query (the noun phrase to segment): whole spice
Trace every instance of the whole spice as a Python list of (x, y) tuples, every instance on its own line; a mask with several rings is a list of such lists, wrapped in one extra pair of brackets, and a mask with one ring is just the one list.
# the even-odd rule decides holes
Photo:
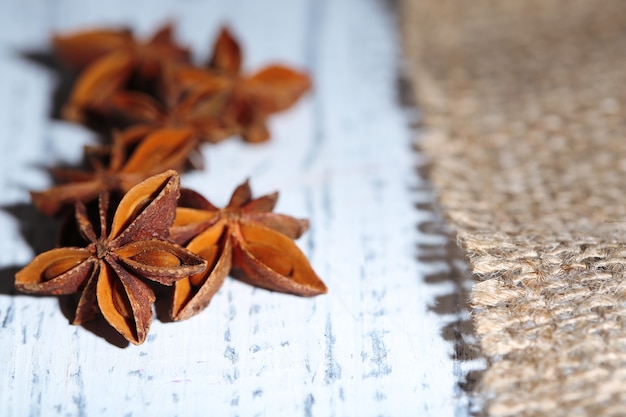
[(139, 89), (152, 88), (161, 75), (163, 63), (178, 62), (188, 62), (190, 54), (188, 50), (173, 41), (173, 25), (167, 24), (162, 27), (147, 41), (137, 41), (129, 30), (114, 30), (98, 29), (62, 36), (55, 36), (53, 40), (54, 49), (63, 62), (75, 68), (82, 68), (82, 72), (76, 82), (70, 97), (63, 110), (63, 115), (66, 119), (78, 122), (85, 122), (90, 113), (100, 114), (108, 112), (108, 101), (113, 93), (127, 86), (132, 81), (138, 85), (132, 86)]
[(107, 219), (109, 199), (107, 193), (100, 194), (100, 232), (98, 237), (82, 203), (76, 203), (76, 219), (82, 235), (89, 243), (85, 248), (71, 247), (53, 249), (40, 255), (15, 275), (15, 286), (20, 291), (39, 294), (67, 294), (82, 291), (73, 324), (81, 324), (93, 318), (99, 310), (110, 325), (132, 344), (142, 344), (146, 337), (152, 320), (152, 305), (155, 300), (154, 292), (143, 280), (150, 280), (166, 285), (173, 285), (176, 281), (204, 271), (208, 265), (206, 260), (169, 241), (169, 229), (174, 219), (177, 200), (179, 196), (179, 177), (175, 171), (168, 171), (148, 179), (134, 187), (124, 196), (116, 210), (110, 228)]
[[(41, 294), (81, 294), (72, 323), (81, 324), (99, 314), (130, 343), (143, 344), (150, 326), (155, 295), (147, 280), (174, 287), (170, 314), (175, 321), (193, 316), (206, 307), (229, 273), (243, 281), (262, 288), (303, 296), (312, 296), (325, 293), (327, 289), (294, 241), (308, 229), (308, 221), (272, 212), (278, 197), (276, 193), (253, 199), (248, 181), (237, 187), (226, 207), (220, 210), (194, 191), (180, 191), (177, 171), (187, 167), (202, 141), (215, 143), (237, 133), (249, 142), (262, 142), (269, 138), (267, 117), (294, 104), (312, 86), (308, 74), (280, 65), (272, 65), (252, 74), (243, 74), (241, 47), (226, 27), (220, 31), (209, 63), (204, 67), (195, 67), (189, 63), (189, 51), (173, 42), (172, 25), (165, 25), (148, 41), (137, 41), (130, 31), (98, 29), (54, 38), (54, 48), (63, 63), (81, 72), (63, 112), (66, 118), (84, 123), (103, 116), (110, 126), (123, 126), (124, 130), (115, 134), (112, 145), (85, 149), (91, 170), (56, 169), (52, 172), (61, 184), (46, 191), (31, 193), (35, 206), (45, 214), (56, 215), (65, 207), (74, 206), (77, 228), (64, 223), (62, 241), (67, 246), (42, 253), (15, 275), (15, 287), (23, 292)], [(125, 193), (118, 206), (109, 208), (109, 204)], [(175, 208), (181, 193), (180, 208)]]
[[(38, 210), (47, 215), (56, 215), (64, 206), (73, 205), (77, 200), (86, 203), (97, 198), (101, 192), (118, 192), (125, 193), (132, 187), (152, 175), (171, 169), (182, 169), (189, 155), (197, 145), (193, 138), (192, 132), (186, 129), (165, 129), (154, 132), (135, 127), (116, 135), (110, 151), (108, 166), (104, 166), (99, 158), (99, 154), (92, 153), (88, 155), (92, 170), (88, 171), (73, 169), (57, 169), (52, 171), (56, 178), (63, 183), (42, 192), (31, 192), (31, 197)], [(134, 150), (127, 160), (125, 142), (133, 142), (136, 135), (148, 135)]]
[(267, 125), (267, 119), (272, 114), (286, 109), (293, 105), (301, 96), (311, 88), (311, 80), (307, 74), (282, 65), (270, 65), (250, 75), (242, 74), (241, 68), (243, 59), (241, 49), (238, 42), (227, 28), (222, 28), (216, 41), (208, 67), (211, 71), (206, 76), (209, 80), (213, 78), (215, 73), (226, 77), (230, 82), (230, 96), (222, 115), (224, 122), (247, 141), (255, 143), (268, 140), (270, 135)]
[[(228, 92), (229, 82), (227, 78), (209, 74), (204, 70), (189, 66), (175, 65), (169, 65), (165, 67), (157, 94), (153, 96), (144, 92), (123, 90), (115, 93), (111, 98), (109, 105), (111, 113), (117, 117), (149, 132), (165, 128), (188, 129), (194, 133), (193, 140), (214, 143), (225, 139), (234, 134), (235, 130), (224, 123), (223, 114)], [(136, 136), (133, 140), (141, 140), (141, 136)]]
[(276, 193), (252, 199), (250, 186), (247, 181), (235, 189), (228, 205), (222, 209), (217, 208), (197, 193), (187, 190), (183, 190), (180, 204), (172, 230), (172, 237), (180, 243), (187, 243), (186, 248), (208, 260), (208, 270), (179, 281), (175, 284), (171, 313), (173, 320), (183, 320), (196, 314), (206, 307), (232, 269), (238, 279), (253, 285), (271, 290), (303, 296), (311, 296), (327, 293), (327, 288), (313, 270), (305, 256), (292, 240), (301, 236), (308, 228), (308, 221), (272, 212), (278, 197)]
[(109, 103), (110, 111), (133, 121), (157, 127), (184, 127), (192, 129), (202, 141), (217, 142), (239, 133), (247, 142), (262, 142), (268, 140), (270, 136), (266, 121), (271, 114), (290, 108), (311, 86), (309, 75), (281, 65), (272, 65), (250, 75), (241, 74), (242, 54), (240, 46), (227, 28), (223, 28), (218, 35), (209, 64), (205, 69), (174, 62), (165, 65), (166, 70), (162, 72), (160, 93), (158, 99), (144, 92), (122, 90), (115, 93)]

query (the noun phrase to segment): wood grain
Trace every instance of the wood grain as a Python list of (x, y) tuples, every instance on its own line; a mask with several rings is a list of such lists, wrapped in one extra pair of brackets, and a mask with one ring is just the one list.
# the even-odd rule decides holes
[[(445, 233), (428, 227), (441, 221), (432, 211), (433, 196), (423, 177), (414, 170), (424, 162), (411, 149), (410, 114), (395, 100), (399, 53), (394, 16), (381, 1), (220, 1), (32, 0), (24, 2), (7, 0), (0, 4), (0, 200), (0, 357), (0, 416), (194, 415), (331, 416), (469, 415), (471, 399), (458, 387), (469, 368), (481, 366), (481, 359), (452, 357), (461, 333), (445, 338), (445, 325), (469, 319), (463, 307), (437, 311), (437, 302), (452, 294), (457, 305), (465, 303), (452, 279), (432, 279), (443, 274), (457, 274), (445, 255), (436, 259), (424, 255), (449, 243)], [(203, 314), (182, 323), (164, 323), (156, 320), (144, 346), (120, 348), (114, 335), (105, 334), (99, 326), (75, 327), (68, 324), (61, 299), (15, 294), (12, 289), (13, 274), (37, 253), (54, 245), (57, 225), (37, 214), (30, 205), (28, 191), (51, 185), (45, 167), (80, 161), (81, 146), (95, 140), (92, 132), (53, 118), (58, 78), (44, 59), (51, 33), (93, 26), (130, 24), (145, 36), (167, 19), (177, 21), (179, 38), (193, 48), (198, 60), (205, 60), (220, 24), (228, 22), (245, 46), (245, 67), (251, 70), (277, 60), (311, 71), (315, 91), (295, 107), (271, 120), (272, 142), (252, 147), (236, 139), (202, 149), (207, 170), (183, 175), (183, 185), (194, 188), (219, 204), (225, 203), (234, 186), (249, 177), (255, 194), (281, 190), (277, 211), (311, 219), (311, 230), (298, 242), (329, 289), (328, 295), (307, 299), (264, 291), (229, 278)]]

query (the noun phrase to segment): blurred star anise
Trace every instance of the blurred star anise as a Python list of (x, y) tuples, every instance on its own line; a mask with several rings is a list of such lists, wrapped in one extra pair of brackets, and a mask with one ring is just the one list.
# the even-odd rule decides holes
[(228, 29), (224, 27), (220, 32), (216, 41), (208, 67), (211, 71), (205, 76), (210, 80), (217, 74), (226, 77), (229, 81), (229, 99), (222, 113), (223, 121), (247, 141), (255, 143), (268, 140), (270, 135), (267, 125), (267, 119), (272, 114), (289, 108), (306, 92), (311, 88), (311, 79), (306, 73), (297, 71), (282, 65), (270, 65), (250, 75), (243, 74), (241, 69), (242, 65), (242, 53), (239, 44)]
[(137, 83), (135, 87), (139, 89), (152, 88), (161, 75), (164, 63), (179, 62), (188, 62), (190, 51), (174, 42), (172, 25), (168, 24), (162, 27), (147, 41), (136, 40), (129, 30), (117, 30), (95, 29), (68, 35), (59, 35), (54, 37), (53, 44), (56, 53), (62, 62), (71, 67), (82, 70), (75, 84), (69, 100), (63, 110), (64, 118), (78, 122), (85, 122), (89, 113), (107, 113), (108, 101), (114, 92), (126, 87), (132, 82)]
[[(145, 92), (124, 90), (116, 92), (111, 98), (109, 105), (111, 113), (121, 119), (149, 132), (167, 128), (188, 129), (194, 133), (193, 140), (214, 143), (225, 139), (234, 134), (235, 130), (224, 123), (222, 115), (227, 97), (229, 82), (227, 78), (216, 75), (212, 75), (203, 70), (189, 66), (177, 65), (172, 64), (165, 66), (156, 94), (152, 95)], [(142, 140), (138, 135), (134, 140)]]
[(293, 240), (301, 236), (308, 228), (308, 221), (272, 212), (278, 197), (276, 193), (253, 199), (249, 185), (247, 181), (235, 190), (227, 206), (220, 210), (199, 194), (189, 190), (182, 190), (181, 198), (172, 230), (172, 238), (182, 244), (186, 244), (187, 249), (207, 259), (209, 267), (206, 271), (179, 281), (175, 284), (171, 313), (173, 320), (183, 320), (196, 314), (206, 307), (232, 269), (238, 279), (261, 288), (303, 296), (311, 296), (327, 293), (327, 288), (318, 277), (303, 254)]
[(109, 200), (107, 192), (100, 195), (100, 229), (98, 237), (82, 203), (76, 203), (76, 219), (82, 235), (90, 243), (84, 248), (72, 247), (52, 249), (39, 255), (28, 265), (16, 274), (15, 285), (18, 290), (29, 293), (44, 294), (70, 294), (78, 291), (82, 292), (72, 324), (81, 324), (93, 318), (99, 311), (110, 325), (129, 341), (137, 345), (144, 342), (152, 320), (152, 305), (156, 299), (153, 291), (143, 280), (150, 280), (166, 285), (173, 285), (176, 281), (202, 272), (207, 266), (206, 260), (169, 241), (169, 229), (174, 219), (177, 200), (179, 196), (179, 177), (175, 171), (169, 171), (150, 178), (132, 188), (122, 199), (109, 226), (107, 215)]

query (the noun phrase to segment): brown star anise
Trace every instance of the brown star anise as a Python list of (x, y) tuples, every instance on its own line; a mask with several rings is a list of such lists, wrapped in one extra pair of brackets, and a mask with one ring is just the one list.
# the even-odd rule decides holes
[[(86, 171), (75, 169), (58, 169), (52, 170), (53, 176), (62, 183), (42, 192), (31, 192), (32, 199), (38, 210), (47, 215), (56, 215), (65, 206), (74, 204), (75, 201), (88, 202), (96, 199), (102, 191), (125, 193), (135, 185), (152, 175), (171, 169), (180, 170), (184, 166), (189, 155), (197, 145), (193, 140), (192, 132), (187, 129), (164, 129), (153, 132), (143, 131), (141, 127), (135, 127), (117, 135), (110, 150), (107, 167), (100, 161), (100, 154), (95, 154), (91, 151), (87, 154), (92, 170)], [(132, 142), (134, 136), (148, 134), (126, 160), (126, 153), (125, 142)]]
[(134, 344), (141, 344), (145, 339), (152, 320), (152, 305), (155, 300), (154, 291), (143, 281), (147, 279), (166, 285), (173, 285), (176, 281), (201, 272), (207, 267), (207, 261), (185, 249), (169, 241), (169, 229), (174, 219), (179, 190), (179, 175), (174, 171), (169, 171), (152, 177), (132, 188), (123, 198), (118, 206), (110, 226), (107, 220), (108, 194), (104, 193), (100, 195), (100, 238), (87, 216), (85, 206), (80, 202), (76, 204), (76, 219), (83, 237), (90, 243), (84, 248), (71, 247), (53, 249), (40, 255), (15, 275), (15, 286), (20, 291), (39, 294), (67, 294), (82, 291), (73, 324), (81, 324), (91, 319), (100, 311), (109, 324), (125, 338)]
[(227, 28), (222, 28), (215, 43), (213, 52), (208, 67), (208, 71), (187, 71), (186, 77), (178, 81), (182, 84), (198, 85), (215, 83), (216, 76), (220, 77), (222, 85), (226, 80), (226, 85), (222, 91), (225, 98), (223, 107), (219, 109), (219, 116), (223, 130), (240, 135), (248, 142), (262, 142), (268, 140), (270, 135), (267, 125), (267, 119), (272, 114), (286, 109), (293, 105), (301, 96), (311, 88), (311, 79), (306, 73), (296, 71), (283, 65), (270, 65), (251, 75), (243, 74), (241, 70), (242, 62), (242, 55), (240, 46)]
[[(204, 70), (189, 66), (177, 65), (167, 65), (163, 73), (157, 95), (153, 96), (144, 92), (122, 90), (113, 95), (109, 104), (111, 113), (125, 121), (141, 126), (147, 131), (152, 131), (165, 128), (184, 128), (189, 129), (194, 133), (193, 140), (215, 143), (225, 139), (236, 132), (224, 123), (222, 115), (230, 83), (227, 78), (216, 75), (212, 76)], [(141, 140), (140, 136), (133, 138)]]
[(69, 99), (63, 110), (63, 115), (66, 119), (84, 123), (89, 113), (106, 113), (108, 109), (108, 101), (113, 93), (127, 86), (131, 79), (141, 88), (152, 85), (160, 77), (164, 63), (189, 61), (190, 52), (185, 48), (180, 46), (173, 41), (173, 26), (168, 24), (160, 28), (147, 42), (136, 40), (129, 30), (115, 30), (97, 29), (64, 36), (56, 36), (53, 41), (55, 51), (62, 61), (76, 68), (83, 68)]
[(235, 190), (227, 206), (220, 210), (199, 194), (189, 190), (183, 190), (171, 236), (179, 243), (186, 244), (187, 249), (207, 259), (209, 267), (206, 271), (179, 281), (175, 284), (171, 313), (173, 320), (183, 320), (196, 314), (206, 307), (231, 270), (237, 274), (237, 278), (249, 284), (271, 290), (303, 296), (311, 296), (327, 293), (327, 288), (313, 270), (305, 256), (293, 241), (308, 229), (308, 221), (272, 212), (278, 197), (276, 193), (252, 199), (250, 186), (247, 181)]

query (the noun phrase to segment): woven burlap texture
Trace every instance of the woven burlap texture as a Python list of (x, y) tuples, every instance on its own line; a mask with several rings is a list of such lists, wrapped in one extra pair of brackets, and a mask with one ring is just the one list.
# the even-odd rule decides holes
[(476, 276), (470, 302), (476, 329), (489, 364), (478, 391), (486, 401), (486, 413), (495, 416), (625, 416), (626, 408), (626, 2), (619, 0), (405, 0), (400, 7), (408, 68), (422, 116), (423, 131), (417, 141), (432, 165), (430, 176), (440, 201)]

